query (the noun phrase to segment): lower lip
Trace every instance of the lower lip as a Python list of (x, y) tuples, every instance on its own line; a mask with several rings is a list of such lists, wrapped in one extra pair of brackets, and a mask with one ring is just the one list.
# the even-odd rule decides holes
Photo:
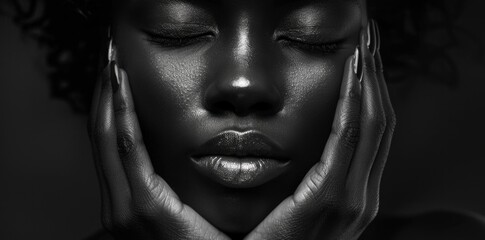
[(275, 178), (284, 172), (289, 162), (282, 162), (274, 159), (256, 158), (254, 157), (242, 158), (227, 156), (202, 156), (204, 157), (193, 158), (192, 161), (194, 163), (197, 170), (204, 175), (225, 186), (233, 188), (250, 188), (259, 186)]

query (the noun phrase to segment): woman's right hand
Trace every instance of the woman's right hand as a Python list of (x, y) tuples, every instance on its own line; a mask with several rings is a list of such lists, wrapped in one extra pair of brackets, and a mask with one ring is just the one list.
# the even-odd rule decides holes
[(126, 72), (117, 66), (112, 60), (105, 69), (99, 79), (94, 94), (89, 126), (89, 132), (102, 194), (102, 222), (105, 228), (117, 239), (142, 239), (146, 240), (155, 239), (207, 239), (216, 240), (229, 238), (214, 227), (188, 206), (183, 204), (174, 192), (163, 179), (154, 172), (149, 156), (145, 147), (136, 115)]

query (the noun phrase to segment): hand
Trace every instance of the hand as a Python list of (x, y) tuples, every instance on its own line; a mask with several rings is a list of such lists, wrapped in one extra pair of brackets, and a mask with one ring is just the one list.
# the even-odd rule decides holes
[[(366, 31), (361, 34), (360, 58), (351, 57), (347, 60), (338, 104), (332, 128), (332, 132), (327, 142), (320, 160), (307, 174), (293, 195), (287, 198), (260, 223), (245, 239), (252, 240), (326, 239), (357, 239), (367, 226), (377, 214), (379, 202), (379, 189), (380, 181), (390, 146), (396, 119), (389, 98), (385, 81), (383, 75), (382, 65), (379, 52), (380, 44), (379, 34), (376, 24), (372, 21)], [(354, 67), (355, 61), (362, 65), (362, 83)]]
[(97, 84), (94, 96), (89, 129), (102, 195), (102, 223), (117, 239), (178, 239), (207, 239), (216, 240), (229, 238), (220, 232), (188, 206), (182, 203), (174, 192), (163, 179), (154, 172), (150, 159), (144, 144), (135, 111), (128, 79), (125, 71), (117, 67), (116, 63), (112, 61), (106, 68)]

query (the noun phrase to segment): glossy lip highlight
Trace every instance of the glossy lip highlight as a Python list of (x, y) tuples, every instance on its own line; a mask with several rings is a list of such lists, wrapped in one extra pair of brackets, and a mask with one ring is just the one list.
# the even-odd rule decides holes
[(281, 147), (266, 136), (256, 131), (239, 132), (231, 130), (222, 132), (202, 145), (196, 153), (191, 157), (195, 167), (200, 173), (225, 186), (235, 188), (247, 188), (259, 186), (273, 179), (278, 176), (286, 170), (289, 163)]

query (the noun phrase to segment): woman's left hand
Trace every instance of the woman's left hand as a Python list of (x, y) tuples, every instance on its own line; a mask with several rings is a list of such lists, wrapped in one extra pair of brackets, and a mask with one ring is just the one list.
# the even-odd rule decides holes
[[(251, 240), (330, 239), (357, 239), (368, 225), (375, 217), (378, 211), (380, 181), (388, 154), (396, 121), (383, 74), (381, 59), (379, 52), (380, 45), (379, 32), (374, 21), (371, 21), (361, 36), (360, 58), (350, 57), (347, 62), (339, 100), (332, 130), (320, 160), (307, 174), (293, 195), (287, 198), (260, 223), (245, 239)], [(359, 74), (355, 73), (355, 61), (362, 65), (361, 84)]]

